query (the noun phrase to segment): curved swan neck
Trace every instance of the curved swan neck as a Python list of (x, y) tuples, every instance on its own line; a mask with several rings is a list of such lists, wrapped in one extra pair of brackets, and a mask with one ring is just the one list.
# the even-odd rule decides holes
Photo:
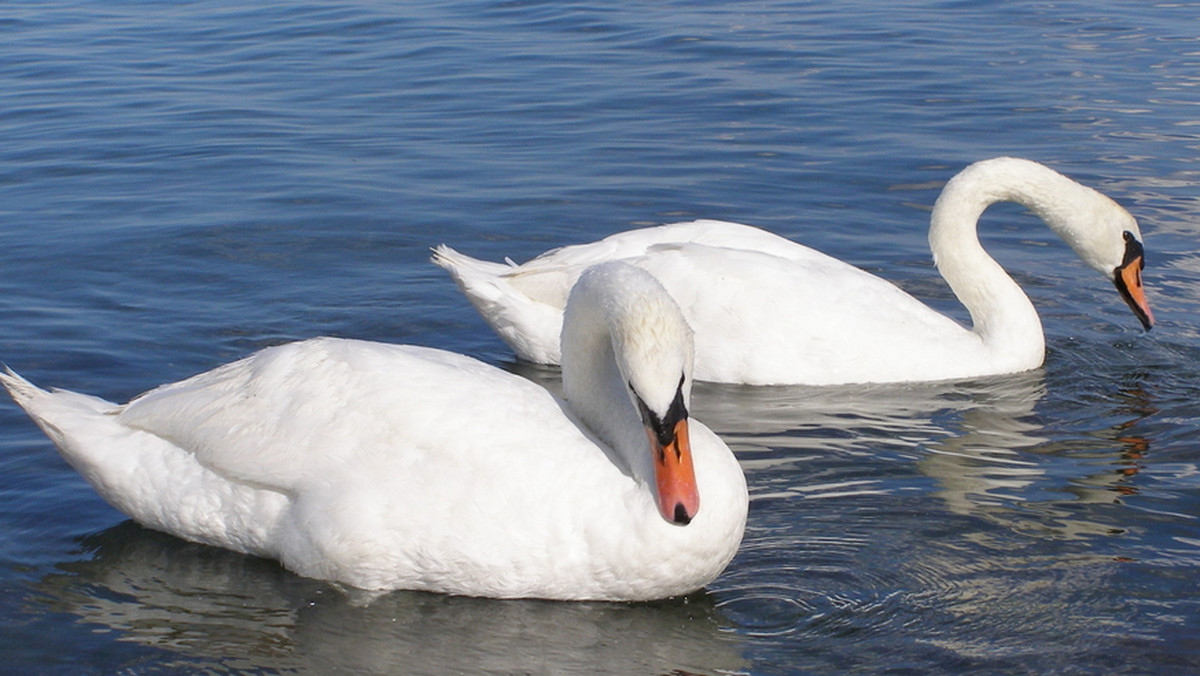
[(934, 206), (929, 237), (936, 265), (955, 294), (970, 313), (975, 331), (987, 345), (1034, 353), (1039, 363), (1044, 349), (1044, 337), (1039, 317), (1028, 297), (1008, 274), (981, 246), (977, 233), (978, 221), (987, 207), (999, 202), (1016, 202), (1028, 208), (1082, 255), (1080, 248), (1085, 235), (1078, 226), (1081, 209), (1091, 210), (1098, 199), (1112, 202), (1102, 195), (1046, 167), (1031, 161), (1012, 158), (997, 158), (970, 165), (948, 182)]
[(642, 417), (632, 397), (631, 387), (651, 410), (666, 411), (679, 391), (681, 373), (685, 379), (685, 406), (690, 403), (691, 333), (678, 307), (659, 283), (647, 272), (617, 261), (592, 267), (582, 275), (570, 293), (565, 311), (561, 339), (563, 394), (569, 406), (589, 429), (620, 456), (619, 461), (638, 479), (653, 483), (654, 471)]
[[(962, 170), (947, 183), (935, 204), (930, 236), (931, 242), (940, 235), (957, 232), (968, 232), (974, 237), (978, 219), (987, 207), (1000, 202), (1014, 202), (1026, 207), (1043, 221), (1090, 263), (1089, 257), (1080, 248), (1091, 233), (1081, 227), (1092, 219), (1101, 220), (1100, 211), (1119, 207), (1108, 197), (1045, 166), (1032, 161), (1017, 158), (1001, 157), (975, 163)], [(939, 213), (956, 214), (959, 218), (939, 217)]]
[[(636, 449), (647, 442), (641, 431), (640, 416), (628, 396), (624, 379), (617, 362), (610, 331), (602, 306), (589, 297), (586, 303), (578, 301), (568, 305), (564, 315), (562, 342), (562, 369), (563, 395), (569, 407), (600, 440), (619, 454), (614, 460), (640, 478), (649, 480), (652, 476), (647, 453), (636, 453)], [(647, 461), (633, 465), (640, 455), (647, 455)], [(572, 295), (573, 301), (581, 297)]]

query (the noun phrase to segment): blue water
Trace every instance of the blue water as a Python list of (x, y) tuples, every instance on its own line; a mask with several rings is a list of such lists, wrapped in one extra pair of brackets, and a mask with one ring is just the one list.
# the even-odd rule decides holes
[(943, 181), (968, 162), (1000, 154), (1033, 157), (1108, 193), (1138, 216), (1146, 238), (1148, 294), (1160, 325), (1145, 335), (1113, 290), (1022, 209), (1000, 206), (984, 216), (982, 238), (1033, 298), (1047, 327), (1047, 366), (1028, 374), (944, 384), (845, 388), (698, 388), (694, 412), (732, 445), (747, 472), (753, 499), (744, 547), (723, 576), (691, 598), (635, 605), (492, 601), (402, 593), (371, 599), (286, 573), (273, 563), (182, 542), (135, 526), (99, 499), (17, 407), (0, 402), (0, 654), (13, 673), (809, 673), (853, 672), (1176, 673), (1200, 670), (1200, 420), (1200, 254), (1200, 4), (1184, 2), (759, 2), (749, 3), (409, 2), (405, 3), (29, 2), (0, 11), (0, 359), (39, 383), (121, 399), (283, 341), (323, 334), (432, 345), (470, 354), (555, 385), (555, 373), (517, 365), (440, 270), (427, 262), (428, 247), (444, 241), (480, 258), (524, 260), (548, 248), (634, 227), (706, 216), (757, 224), (884, 275), (954, 316), (966, 318), (932, 268), (924, 238), (929, 209)]

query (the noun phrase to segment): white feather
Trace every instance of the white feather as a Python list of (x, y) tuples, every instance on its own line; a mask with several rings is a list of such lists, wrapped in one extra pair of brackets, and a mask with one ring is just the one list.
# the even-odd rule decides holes
[(558, 335), (567, 291), (585, 268), (603, 261), (622, 260), (651, 272), (675, 298), (695, 332), (696, 378), (709, 381), (754, 384), (822, 384), (937, 380), (1024, 371), (1042, 364), (1045, 341), (1038, 315), (1026, 295), (979, 245), (975, 225), (987, 206), (998, 201), (1018, 201), (1033, 210), (1089, 264), (1111, 280), (1125, 253), (1124, 232), (1141, 240), (1136, 220), (1109, 198), (1035, 162), (1011, 158), (996, 158), (971, 165), (948, 183), (934, 210), (929, 238), (938, 268), (970, 313), (975, 326), (968, 328), (937, 312), (889, 282), (815, 250), (749, 226), (706, 220), (622, 232), (597, 242), (552, 250), (516, 268), (477, 261), (442, 245), (436, 249), (433, 261), (448, 270), (480, 314), (522, 359), (538, 363), (559, 363)]
[[(702, 507), (688, 525), (671, 524), (660, 515), (646, 467), (651, 448), (628, 391), (607, 391), (608, 380), (638, 383), (646, 402), (667, 399), (678, 389), (682, 369), (690, 370), (690, 332), (669, 297), (649, 275), (623, 265), (594, 276), (580, 294), (575, 314), (592, 331), (612, 329), (623, 337), (599, 336), (610, 348), (579, 356), (562, 374), (573, 399), (559, 400), (537, 384), (464, 356), (427, 348), (321, 338), (269, 348), (240, 361), (146, 393), (123, 406), (75, 393), (42, 391), (10, 371), (0, 381), (57, 445), (66, 459), (114, 506), (143, 524), (192, 540), (276, 559), (298, 573), (367, 589), (415, 589), (484, 596), (627, 600), (660, 598), (691, 592), (715, 578), (734, 555), (742, 536), (748, 501), (744, 476), (728, 447), (699, 422), (691, 421), (691, 444)], [(675, 365), (668, 371), (618, 373), (618, 361), (638, 370), (650, 363)], [(592, 383), (574, 371), (611, 374)], [(627, 327), (657, 324), (666, 328), (648, 332)], [(670, 359), (646, 359), (642, 351)]]

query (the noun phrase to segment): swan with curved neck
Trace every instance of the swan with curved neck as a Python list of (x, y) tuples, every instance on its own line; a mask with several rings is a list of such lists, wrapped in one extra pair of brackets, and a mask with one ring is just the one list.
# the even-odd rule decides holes
[(44, 392), (9, 370), (0, 380), (73, 465), (109, 503), (144, 525), (194, 541), (275, 559), (299, 574), (372, 590), (411, 589), (480, 596), (564, 599), (643, 600), (685, 594), (710, 582), (726, 567), (741, 541), (749, 501), (744, 477), (730, 449), (707, 428), (689, 418), (692, 359), (691, 332), (677, 306), (651, 274), (616, 261), (582, 273), (567, 305), (562, 339), (564, 400), (527, 380), (461, 355), (435, 349), (323, 338), (274, 347), (187, 380), (157, 388), (123, 405), (64, 391)]
[(717, 221), (695, 221), (619, 233), (600, 241), (553, 250), (522, 265), (503, 265), (474, 260), (443, 245), (434, 251), (434, 262), (447, 269), (481, 315), (522, 359), (538, 363), (560, 362), (558, 338), (566, 292), (583, 268), (604, 260), (623, 260), (653, 273), (676, 299), (696, 333), (696, 379), (709, 381), (754, 384), (828, 384), (941, 380), (1026, 371), (1042, 365), (1046, 345), (1039, 316), (1025, 293), (979, 243), (976, 228), (981, 214), (992, 204), (1009, 200), (1026, 206), (1072, 247), (1084, 262), (1110, 279), (1146, 330), (1154, 323), (1141, 280), (1144, 258), (1141, 233), (1134, 218), (1110, 198), (1035, 162), (1014, 158), (997, 158), (972, 164), (949, 181), (934, 206), (929, 237), (937, 268), (970, 314), (973, 325), (968, 328), (928, 307), (891, 283), (834, 258), (753, 227)]

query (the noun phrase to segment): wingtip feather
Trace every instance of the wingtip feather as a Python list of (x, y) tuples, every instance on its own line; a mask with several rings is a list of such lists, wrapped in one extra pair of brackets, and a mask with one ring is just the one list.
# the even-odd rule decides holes
[(443, 243), (430, 248), (431, 254), (431, 262), (445, 269), (449, 270), (456, 267), (463, 255)]

